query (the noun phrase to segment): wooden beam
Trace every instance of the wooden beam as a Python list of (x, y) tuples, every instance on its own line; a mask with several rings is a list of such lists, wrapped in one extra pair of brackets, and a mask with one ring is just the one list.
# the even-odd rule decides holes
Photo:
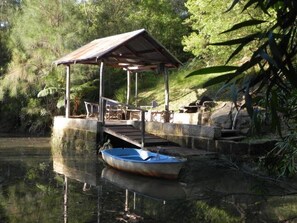
[(131, 86), (130, 72), (131, 71), (127, 70), (127, 95), (126, 104), (129, 105), (130, 99), (130, 84)]
[[(155, 50), (161, 54), (165, 57), (167, 62), (165, 63), (171, 63), (175, 65), (177, 68), (179, 65), (179, 63), (178, 62), (174, 63), (171, 62), (176, 61), (176, 60), (166, 49), (162, 47), (163, 48), (160, 48), (160, 44), (158, 43), (152, 38), (150, 36), (147, 32), (146, 34), (142, 36), (145, 40), (153, 46)], [(167, 59), (170, 57), (169, 62)]]
[(65, 104), (65, 117), (68, 118), (70, 117), (70, 65), (67, 65), (66, 68), (66, 87)]
[(137, 108), (138, 104), (138, 74), (136, 71), (135, 76), (135, 105)]
[(165, 113), (164, 120), (165, 122), (169, 122), (170, 118), (169, 105), (169, 81), (167, 67), (166, 69), (165, 64), (160, 63), (158, 68), (160, 73), (163, 74), (164, 78), (164, 92), (165, 100), (164, 98), (165, 104), (165, 108), (164, 106)]
[(165, 111), (169, 111), (169, 82), (168, 71), (164, 65), (164, 76), (165, 92)]
[(99, 121), (103, 123), (104, 121), (104, 112), (103, 101), (102, 97), (104, 96), (104, 93), (103, 72), (104, 63), (101, 60), (100, 67), (100, 78), (99, 95), (99, 109), (100, 107)]

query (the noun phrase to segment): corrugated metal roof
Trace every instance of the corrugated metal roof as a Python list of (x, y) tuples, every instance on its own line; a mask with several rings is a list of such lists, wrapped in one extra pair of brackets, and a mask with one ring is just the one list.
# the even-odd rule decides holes
[(77, 63), (84, 64), (98, 64), (102, 61), (110, 66), (124, 68), (132, 70), (140, 70), (155, 69), (160, 63), (165, 64), (166, 67), (178, 67), (181, 63), (178, 59), (171, 54), (166, 48), (155, 39), (144, 29), (134, 31), (130, 32), (107, 37), (94, 40), (63, 57), (53, 62), (57, 65), (65, 64), (64, 65)]

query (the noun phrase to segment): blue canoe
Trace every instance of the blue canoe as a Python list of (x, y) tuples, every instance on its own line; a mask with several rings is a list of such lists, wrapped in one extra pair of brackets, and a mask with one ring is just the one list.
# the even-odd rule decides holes
[(113, 148), (101, 151), (103, 160), (110, 166), (116, 169), (137, 174), (148, 176), (170, 179), (177, 179), (180, 171), (186, 160), (186, 159), (165, 155), (144, 150), (140, 149), (132, 148)]

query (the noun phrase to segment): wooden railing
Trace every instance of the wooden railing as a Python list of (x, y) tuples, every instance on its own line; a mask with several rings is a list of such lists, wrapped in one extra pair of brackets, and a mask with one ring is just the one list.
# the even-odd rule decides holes
[(142, 149), (144, 147), (145, 139), (145, 112), (148, 111), (139, 107), (136, 107), (132, 105), (125, 104), (109, 98), (103, 97), (101, 97), (101, 99), (99, 109), (99, 117), (98, 121), (102, 123), (102, 127), (106, 126), (105, 125), (105, 122), (106, 106), (108, 102), (113, 105), (120, 106), (126, 111), (130, 109), (137, 110), (137, 111), (141, 112), (141, 126), (140, 124), (141, 132), (141, 145)]

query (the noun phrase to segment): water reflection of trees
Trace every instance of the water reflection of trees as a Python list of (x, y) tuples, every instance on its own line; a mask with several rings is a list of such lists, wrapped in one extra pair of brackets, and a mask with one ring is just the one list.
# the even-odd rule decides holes
[(58, 206), (59, 190), (57, 182), (53, 181), (54, 174), (51, 172), (52, 166), (50, 161), (44, 162), (32, 162), (28, 163), (24, 161), (18, 161), (8, 162), (0, 160), (0, 176), (4, 176), (4, 181), (0, 183), (0, 222), (48, 222), (48, 219), (52, 219), (58, 216), (59, 210)]
[[(297, 216), (296, 205), (297, 200), (296, 196), (288, 197), (284, 200), (281, 196), (294, 191), (294, 187), (289, 188), (278, 182), (270, 181), (245, 174), (237, 170), (231, 169), (227, 166), (208, 163), (203, 161), (188, 164), (180, 180), (181, 190), (173, 184), (161, 183), (154, 183), (156, 180), (152, 178), (142, 177), (133, 175), (127, 176), (122, 172), (115, 173), (114, 170), (110, 174), (106, 176), (106, 168), (102, 171), (103, 166), (97, 160), (92, 164), (85, 161), (90, 159), (84, 158), (74, 161), (73, 157), (66, 161), (64, 156), (64, 173), (59, 173), (70, 178), (69, 188), (79, 184), (78, 189), (75, 194), (69, 194), (68, 201), (75, 200), (83, 202), (85, 196), (88, 197), (88, 204), (92, 204), (90, 208), (93, 214), (87, 211), (86, 219), (93, 219), (93, 221), (112, 222), (118, 221), (129, 222), (238, 222), (268, 222), (295, 218)], [(70, 210), (77, 210), (77, 204), (73, 203), (69, 203), (67, 207), (68, 214), (68, 218), (73, 218), (76, 214)], [(89, 190), (84, 190), (84, 186), (87, 181), (88, 186)], [(276, 206), (276, 203), (281, 203), (283, 206)], [(108, 179), (99, 179), (100, 176)], [(93, 180), (88, 182), (88, 178)], [(93, 166), (95, 162), (97, 166)]]
[[(230, 171), (223, 167), (216, 169), (203, 163), (186, 171), (181, 178), (182, 184), (156, 182), (151, 178), (133, 176), (129, 177), (120, 174), (112, 173), (112, 178), (108, 180), (101, 179), (103, 166), (97, 159), (88, 159), (86, 155), (81, 154), (75, 158), (72, 153), (72, 157), (53, 158), (53, 163), (48, 159), (43, 160), (39, 158), (33, 161), (28, 162), (24, 160), (6, 162), (1, 160), (0, 165), (0, 222), (96, 222), (100, 221), (106, 223), (119, 222), (192, 222), (273, 222), (289, 220), (293, 222), (297, 214), (297, 199), (294, 193), (294, 182), (290, 187), (286, 187), (278, 182), (276, 183), (240, 174), (236, 171)], [(66, 207), (64, 205), (65, 179), (67, 179), (67, 198)], [(60, 168), (60, 172), (51, 170), (56, 167)]]

